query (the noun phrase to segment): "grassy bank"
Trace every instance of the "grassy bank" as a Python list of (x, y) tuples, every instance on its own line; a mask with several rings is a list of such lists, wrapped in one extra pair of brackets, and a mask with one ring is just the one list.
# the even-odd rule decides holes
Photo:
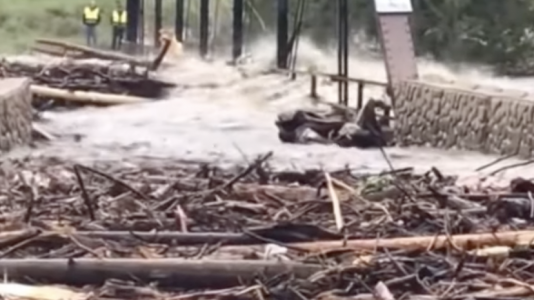
[[(45, 37), (56, 38), (62, 38), (70, 40), (82, 40), (82, 29), (80, 21), (81, 15), (81, 11), (87, 1), (81, 0), (41, 0), (37, 1), (33, 0), (19, 0), (15, 1), (7, 0), (0, 0), (0, 37), (3, 41), (0, 45), (0, 51), (4, 53), (22, 52), (32, 43), (35, 38)], [(101, 2), (112, 4), (112, 1)]]
[[(36, 38), (57, 38), (77, 42), (83, 42), (83, 34), (81, 22), (81, 15), (83, 8), (89, 1), (85, 0), (0, 0), (0, 40), (0, 53), (20, 53), (26, 51)], [(97, 0), (98, 3), (107, 14), (103, 16), (103, 22), (99, 32), (99, 44), (110, 45), (111, 35), (109, 20), (109, 14), (115, 4), (115, 0)], [(174, 17), (174, 0), (164, 0), (164, 26), (172, 26)], [(191, 0), (190, 3), (188, 19), (190, 24), (197, 24), (199, 0)], [(231, 1), (221, 0), (218, 5), (219, 15), (219, 20), (226, 19), (230, 15)], [(147, 18), (147, 24), (146, 28), (149, 33), (152, 27), (154, 14), (153, 1), (147, 0), (145, 9)], [(216, 11), (214, 6), (212, 12)]]

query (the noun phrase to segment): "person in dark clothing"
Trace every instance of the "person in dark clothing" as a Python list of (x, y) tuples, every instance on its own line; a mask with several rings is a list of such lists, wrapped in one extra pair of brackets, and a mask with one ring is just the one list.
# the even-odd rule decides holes
[(112, 30), (112, 50), (120, 50), (122, 43), (127, 22), (127, 13), (124, 9), (120, 2), (121, 1), (117, 1), (117, 5), (115, 11), (114, 9), (111, 16)]
[(83, 14), (83, 18), (82, 20), (85, 27), (85, 33), (87, 46), (96, 46), (97, 42), (97, 31), (96, 29), (100, 22), (101, 16), (101, 11), (94, 0), (92, 0), (89, 5), (84, 8)]

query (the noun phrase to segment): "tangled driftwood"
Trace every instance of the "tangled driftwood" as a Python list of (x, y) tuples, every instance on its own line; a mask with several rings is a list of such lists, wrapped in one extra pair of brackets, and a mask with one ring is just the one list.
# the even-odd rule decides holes
[[(27, 287), (0, 283), (0, 293), (32, 299), (55, 299), (49, 293), (71, 300), (86, 299), (94, 294), (119, 299), (133, 298), (160, 299), (164, 296), (181, 299), (222, 298), (256, 299), (260, 297), (275, 299), (381, 299), (377, 295), (403, 299), (510, 299), (505, 297), (528, 299), (532, 292), (531, 242), (534, 236), (529, 194), (534, 192), (534, 185), (527, 180), (513, 180), (509, 187), (494, 192), (484, 191), (466, 192), (466, 187), (455, 186), (457, 178), (443, 175), (436, 169), (422, 175), (415, 175), (408, 168), (375, 175), (354, 175), (348, 169), (326, 173), (320, 170), (272, 172), (267, 166), (270, 153), (245, 166), (226, 169), (188, 162), (146, 162), (141, 165), (118, 166), (112, 163), (100, 163), (91, 167), (54, 160), (8, 161), (1, 164), (0, 201), (2, 205), (0, 244), (0, 267), (11, 280), (36, 280), (42, 283), (81, 285), (91, 284), (92, 288)], [(511, 210), (522, 214), (507, 214)]]
[(174, 83), (163, 80), (153, 73), (160, 65), (171, 44), (172, 40), (164, 39), (163, 45), (158, 54), (153, 60), (144, 59), (116, 52), (105, 51), (59, 41), (42, 39), (37, 41), (37, 45), (33, 50), (57, 57), (51, 59), (34, 57), (30, 58), (17, 58), (3, 59), (0, 63), (0, 77), (29, 77), (33, 79), (32, 91), (34, 96), (34, 102), (39, 108), (48, 107), (50, 103), (63, 105), (70, 104), (111, 105), (129, 103), (136, 103), (150, 99), (162, 98), (170, 88), (176, 87)]
[(308, 110), (301, 110), (280, 114), (276, 123), (279, 130), (279, 137), (281, 141), (289, 143), (309, 143), (336, 144), (343, 147), (357, 147), (361, 148), (378, 147), (390, 145), (393, 141), (393, 134), (387, 116), (377, 116), (376, 111), (377, 108), (388, 108), (383, 102), (371, 99), (366, 104), (359, 112), (351, 109), (337, 106), (330, 110), (318, 110), (314, 111)]
[(165, 93), (167, 89), (172, 88), (174, 84), (158, 79), (145, 73), (141, 73), (132, 69), (125, 65), (118, 65), (113, 63), (82, 61), (76, 61), (68, 59), (63, 59), (50, 63), (44, 63), (36, 59), (32, 60), (12, 59), (9, 60), (5, 59), (0, 64), (0, 72), (3, 77), (28, 77), (32, 78), (35, 85), (40, 85), (68, 91), (89, 91), (108, 94), (127, 95), (150, 98), (156, 98), (161, 97)]

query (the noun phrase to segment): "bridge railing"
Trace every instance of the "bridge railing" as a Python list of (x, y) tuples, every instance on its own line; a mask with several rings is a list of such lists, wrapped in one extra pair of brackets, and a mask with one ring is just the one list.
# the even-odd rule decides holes
[[(295, 70), (275, 69), (277, 73), (290, 75), (294, 80), (297, 75), (303, 75), (310, 76), (310, 96), (313, 98), (318, 98), (318, 86), (317, 81), (319, 77), (329, 79), (333, 82), (338, 82), (355, 83), (357, 86), (357, 103), (357, 109), (361, 109), (363, 107), (365, 96), (365, 89), (366, 85), (382, 87), (385, 89), (387, 88), (388, 84), (387, 82), (351, 77), (346, 77), (335, 74), (307, 71)], [(338, 94), (338, 104), (343, 105), (349, 107), (348, 98), (343, 99), (341, 94)]]

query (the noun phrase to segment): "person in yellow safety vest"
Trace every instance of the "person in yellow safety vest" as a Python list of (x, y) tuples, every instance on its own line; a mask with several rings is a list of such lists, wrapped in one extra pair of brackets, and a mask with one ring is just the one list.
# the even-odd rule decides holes
[(96, 29), (100, 22), (101, 16), (101, 11), (94, 0), (91, 0), (90, 4), (84, 8), (83, 15), (83, 23), (85, 27), (86, 42), (88, 46), (96, 46), (97, 42), (97, 34)]
[(120, 50), (127, 22), (127, 13), (122, 6), (120, 1), (117, 1), (116, 9), (112, 13), (111, 19), (112, 25), (112, 50)]

